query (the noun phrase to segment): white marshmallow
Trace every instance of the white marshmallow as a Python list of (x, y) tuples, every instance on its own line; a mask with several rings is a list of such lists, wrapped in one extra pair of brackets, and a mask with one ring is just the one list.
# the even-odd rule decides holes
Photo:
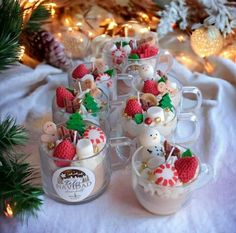
[(161, 121), (164, 121), (165, 119), (165, 117), (163, 109), (160, 107), (153, 106), (155, 107), (150, 107), (147, 111), (147, 116), (154, 120), (159, 117)]
[(80, 157), (78, 158), (84, 158), (92, 156), (94, 154), (93, 147), (93, 146), (90, 140), (88, 139), (82, 139), (78, 140), (76, 147), (76, 151), (78, 156)]

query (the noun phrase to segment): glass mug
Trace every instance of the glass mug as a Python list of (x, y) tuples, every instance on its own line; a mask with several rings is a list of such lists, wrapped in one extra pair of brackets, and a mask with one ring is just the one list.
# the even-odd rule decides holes
[[(104, 79), (99, 80), (95, 80), (96, 86), (104, 92), (109, 98), (109, 100), (117, 99), (116, 98), (116, 72), (113, 72), (111, 79), (106, 80)], [(69, 70), (68, 75), (68, 79), (69, 87), (73, 88), (77, 90), (78, 90), (79, 86), (78, 81), (79, 83), (79, 79), (74, 79), (72, 76), (72, 74), (74, 70), (78, 65), (78, 64), (76, 64)], [(84, 64), (88, 70), (92, 73), (95, 69), (95, 63), (93, 62), (82, 62), (84, 63), (80, 63), (80, 64)]]
[[(42, 182), (44, 191), (49, 197), (59, 202), (70, 204), (82, 204), (91, 201), (101, 195), (109, 185), (111, 176), (113, 170), (119, 169), (127, 165), (130, 160), (132, 152), (134, 149), (133, 145), (130, 139), (125, 137), (109, 138), (104, 147), (97, 153), (91, 156), (85, 158), (72, 160), (60, 159), (52, 156), (46, 148), (45, 144), (41, 144), (39, 147)], [(111, 147), (129, 147), (129, 152), (125, 155), (117, 152), (118, 160), (114, 163), (111, 162), (111, 155), (110, 151)], [(98, 126), (88, 121), (85, 122), (87, 126), (91, 125)]]
[[(149, 32), (150, 36), (154, 38), (154, 42), (153, 43), (159, 50), (157, 54), (153, 56), (145, 58), (133, 59), (126, 57), (125, 57), (117, 64), (111, 53), (111, 49), (114, 44), (114, 43), (122, 41), (122, 42), (126, 42), (131, 40), (135, 41), (139, 38), (125, 37), (121, 37), (110, 40), (112, 41), (107, 42), (103, 49), (102, 55), (103, 59), (108, 66), (114, 68), (115, 68), (117, 73), (120, 74), (120, 73), (133, 75), (135, 78), (138, 74), (138, 70), (141, 65), (146, 64), (147, 64), (152, 66), (154, 70), (156, 70), (159, 63), (163, 60), (165, 62), (161, 62), (167, 67), (161, 71), (163, 71), (163, 73), (167, 73), (171, 68), (173, 64), (173, 57), (166, 51), (160, 50), (158, 44), (155, 33), (151, 32)], [(126, 82), (128, 86), (130, 84), (127, 80)]]
[[(177, 112), (175, 108), (173, 106), (173, 116), (165, 122), (161, 123), (158, 123), (158, 124), (154, 126), (150, 126), (143, 123), (139, 124), (138, 124), (132, 119), (127, 119), (125, 116), (124, 118), (121, 111), (121, 118), (122, 134), (126, 135), (127, 137), (134, 138), (139, 136), (140, 132), (142, 132), (145, 126), (146, 127), (152, 127), (157, 129), (161, 135), (168, 139), (170, 141), (174, 140), (176, 142), (180, 144), (192, 143), (193, 142), (197, 140), (200, 134), (200, 126), (196, 115), (192, 113)], [(187, 136), (181, 137), (177, 135), (177, 131), (180, 131), (181, 129), (179, 125), (182, 122), (190, 123), (193, 127), (191, 134)], [(124, 107), (121, 108), (124, 109)]]
[[(209, 183), (213, 176), (213, 171), (210, 165), (199, 162), (200, 164), (198, 177), (190, 183), (180, 186), (173, 186), (171, 187), (158, 185), (150, 182), (141, 175), (137, 168), (138, 165), (142, 159), (143, 154), (141, 153), (143, 146), (137, 149), (132, 157), (132, 186), (136, 197), (140, 204), (147, 210), (152, 213), (159, 215), (168, 215), (172, 214), (176, 212), (189, 200), (192, 193), (196, 190), (200, 188)], [(184, 148), (178, 145), (176, 145), (180, 148)]]
[[(196, 112), (200, 109), (202, 102), (202, 96), (201, 92), (197, 87), (191, 86), (184, 86), (175, 78), (171, 75), (168, 74), (168, 79), (171, 83), (175, 83), (177, 88), (177, 91), (175, 95), (171, 94), (170, 95), (171, 100), (173, 105), (178, 111), (185, 112), (191, 112), (195, 111)], [(132, 78), (132, 85), (133, 93), (137, 93), (138, 92), (142, 93), (143, 80), (140, 78)], [(183, 104), (183, 98), (185, 94), (190, 94), (195, 96), (196, 98), (195, 104), (192, 106), (188, 107), (184, 107)], [(124, 80), (126, 78), (125, 76)]]

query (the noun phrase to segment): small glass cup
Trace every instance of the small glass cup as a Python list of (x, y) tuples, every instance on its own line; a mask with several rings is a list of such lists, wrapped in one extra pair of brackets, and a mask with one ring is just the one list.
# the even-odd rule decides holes
[[(116, 72), (113, 72), (111, 79), (103, 80), (95, 80), (96, 86), (102, 90), (109, 98), (109, 100), (117, 99), (116, 98), (116, 76)], [(76, 64), (69, 70), (68, 75), (68, 79), (69, 87), (73, 88), (77, 90), (79, 89), (79, 85), (78, 83), (80, 82), (79, 79), (74, 79), (72, 76), (72, 74), (74, 70), (78, 65), (79, 64)], [(90, 72), (91, 74), (95, 69), (95, 63), (93, 62), (84, 62), (80, 64), (84, 64), (86, 67)]]
[[(135, 37), (120, 37), (111, 40), (104, 45), (102, 56), (106, 64), (110, 67), (115, 68), (117, 73), (120, 74), (120, 73), (133, 75), (135, 78), (138, 74), (138, 70), (141, 65), (146, 64), (150, 65), (152, 66), (154, 70), (156, 70), (159, 63), (163, 63), (166, 67), (167, 68), (163, 69), (163, 73), (167, 73), (171, 68), (173, 64), (173, 57), (167, 51), (159, 50), (157, 54), (153, 56), (145, 58), (133, 59), (126, 57), (124, 57), (121, 61), (117, 63), (114, 59), (111, 53), (111, 49), (115, 42), (127, 42), (131, 40), (136, 41), (141, 38)], [(150, 43), (159, 49), (157, 38), (155, 33), (151, 32), (150, 32), (146, 34), (149, 36), (154, 40)], [(126, 81), (127, 85), (130, 83)], [(161, 60), (163, 61), (165, 62), (161, 62)]]
[[(52, 151), (48, 150), (46, 145), (42, 143), (39, 147), (42, 181), (44, 192), (51, 198), (59, 202), (67, 204), (82, 204), (91, 201), (101, 195), (109, 185), (111, 176), (113, 170), (119, 169), (127, 165), (130, 160), (132, 152), (135, 150), (130, 139), (125, 137), (120, 137), (118, 138), (112, 138), (108, 139), (105, 145), (101, 150), (101, 151), (91, 156), (85, 158), (72, 160), (60, 159), (52, 156)], [(126, 154), (117, 153), (118, 159), (115, 164), (111, 162), (111, 155), (110, 151), (111, 147), (128, 147), (130, 151)], [(91, 125), (98, 126), (86, 120), (86, 126)]]
[[(162, 123), (158, 123), (157, 125), (153, 126), (148, 125), (144, 123), (138, 124), (133, 120), (135, 119), (130, 119), (126, 117), (123, 116), (123, 112), (121, 112), (121, 118), (122, 134), (123, 134), (133, 139), (139, 136), (140, 132), (142, 132), (143, 131), (145, 127), (149, 127), (156, 128), (159, 132), (159, 133), (170, 141), (174, 140), (176, 142), (180, 144), (192, 143), (192, 142), (196, 141), (200, 134), (200, 126), (197, 117), (194, 113), (187, 113), (177, 112), (177, 111), (173, 106), (173, 117), (169, 119), (166, 122)], [(192, 126), (192, 131), (190, 135), (181, 137), (177, 133), (180, 127), (180, 122), (190, 123), (193, 127)], [(147, 114), (145, 111), (145, 115)], [(121, 108), (124, 109), (124, 107)]]
[[(143, 146), (137, 149), (132, 157), (132, 184), (136, 197), (141, 205), (147, 210), (152, 213), (158, 215), (168, 215), (172, 214), (176, 212), (189, 200), (192, 193), (196, 190), (200, 188), (209, 183), (213, 176), (213, 172), (212, 168), (208, 165), (200, 162), (199, 173), (197, 178), (190, 183), (185, 185), (179, 186), (175, 186), (171, 187), (158, 185), (149, 181), (142, 176), (141, 175), (137, 168), (137, 165), (142, 159), (143, 154), (141, 153)], [(180, 148), (184, 148), (178, 145), (176, 145)]]
[[(172, 83), (176, 84), (177, 88), (177, 92), (174, 95), (169, 93), (173, 105), (178, 111), (185, 112), (196, 112), (200, 109), (202, 102), (202, 96), (201, 92), (197, 87), (189, 86), (183, 86), (180, 81), (179, 81), (171, 75), (168, 74), (168, 80)], [(142, 93), (143, 81), (141, 78), (133, 78), (132, 81), (132, 85), (133, 93), (137, 93), (138, 92)], [(195, 96), (196, 98), (194, 105), (189, 107), (184, 107), (183, 104), (183, 98), (185, 94), (189, 94)]]

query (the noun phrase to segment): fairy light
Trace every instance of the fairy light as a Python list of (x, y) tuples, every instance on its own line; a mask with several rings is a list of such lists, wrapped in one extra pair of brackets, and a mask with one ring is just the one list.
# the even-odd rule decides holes
[(4, 212), (5, 216), (9, 218), (12, 218), (13, 216), (13, 211), (9, 203), (7, 203), (6, 208), (6, 210)]
[(183, 35), (179, 35), (178, 37), (177, 35), (177, 40), (180, 42), (185, 42), (186, 40), (186, 39)]
[(94, 34), (92, 33), (94, 32), (89, 31), (88, 34), (89, 37), (92, 38)]
[(117, 24), (113, 19), (108, 25), (107, 30), (113, 30), (117, 25)]
[(49, 9), (52, 18), (54, 18), (56, 12), (55, 8), (57, 7), (56, 3), (44, 3), (44, 7), (45, 6), (48, 11)]
[(20, 62), (23, 58), (25, 51), (25, 46), (20, 46), (20, 51), (19, 58)]
[(211, 74), (214, 70), (215, 67), (214, 67), (212, 63), (211, 63), (207, 60), (205, 60), (204, 67), (204, 69), (208, 72), (206, 73)]

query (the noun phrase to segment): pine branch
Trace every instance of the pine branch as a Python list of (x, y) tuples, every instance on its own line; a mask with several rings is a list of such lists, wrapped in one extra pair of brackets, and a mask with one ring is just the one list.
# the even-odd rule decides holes
[(50, 11), (45, 8), (45, 6), (41, 5), (39, 5), (33, 12), (29, 20), (26, 24), (25, 29), (28, 32), (35, 32), (40, 30), (42, 25), (42, 24), (47, 23), (50, 16)]
[(1, 121), (0, 122), (0, 157), (5, 153), (10, 153), (14, 148), (14, 146), (20, 145), (24, 145), (27, 139), (28, 139), (26, 131), (24, 128), (24, 127), (16, 125), (16, 123), (14, 119), (10, 117), (7, 117), (5, 120)]
[(19, 41), (19, 37), (21, 32), (22, 22), (22, 16), (20, 6), (18, 2), (19, 1), (11, 0), (5, 0), (4, 3), (0, 4), (0, 38), (0, 71), (5, 69), (18, 60), (20, 52)]
[(23, 219), (29, 215), (36, 215), (36, 211), (38, 211), (43, 201), (38, 197), (43, 194), (42, 189), (36, 186), (31, 185), (32, 181), (39, 177), (38, 172), (34, 169), (27, 163), (18, 160), (19, 157), (21, 160), (25, 160), (26, 155), (22, 155), (16, 154), (18, 155), (14, 155), (15, 159), (10, 159), (8, 162), (4, 157), (0, 158), (2, 166), (0, 166), (0, 211), (3, 212), (6, 210), (6, 205), (9, 204), (13, 212), (13, 216), (18, 216)]

